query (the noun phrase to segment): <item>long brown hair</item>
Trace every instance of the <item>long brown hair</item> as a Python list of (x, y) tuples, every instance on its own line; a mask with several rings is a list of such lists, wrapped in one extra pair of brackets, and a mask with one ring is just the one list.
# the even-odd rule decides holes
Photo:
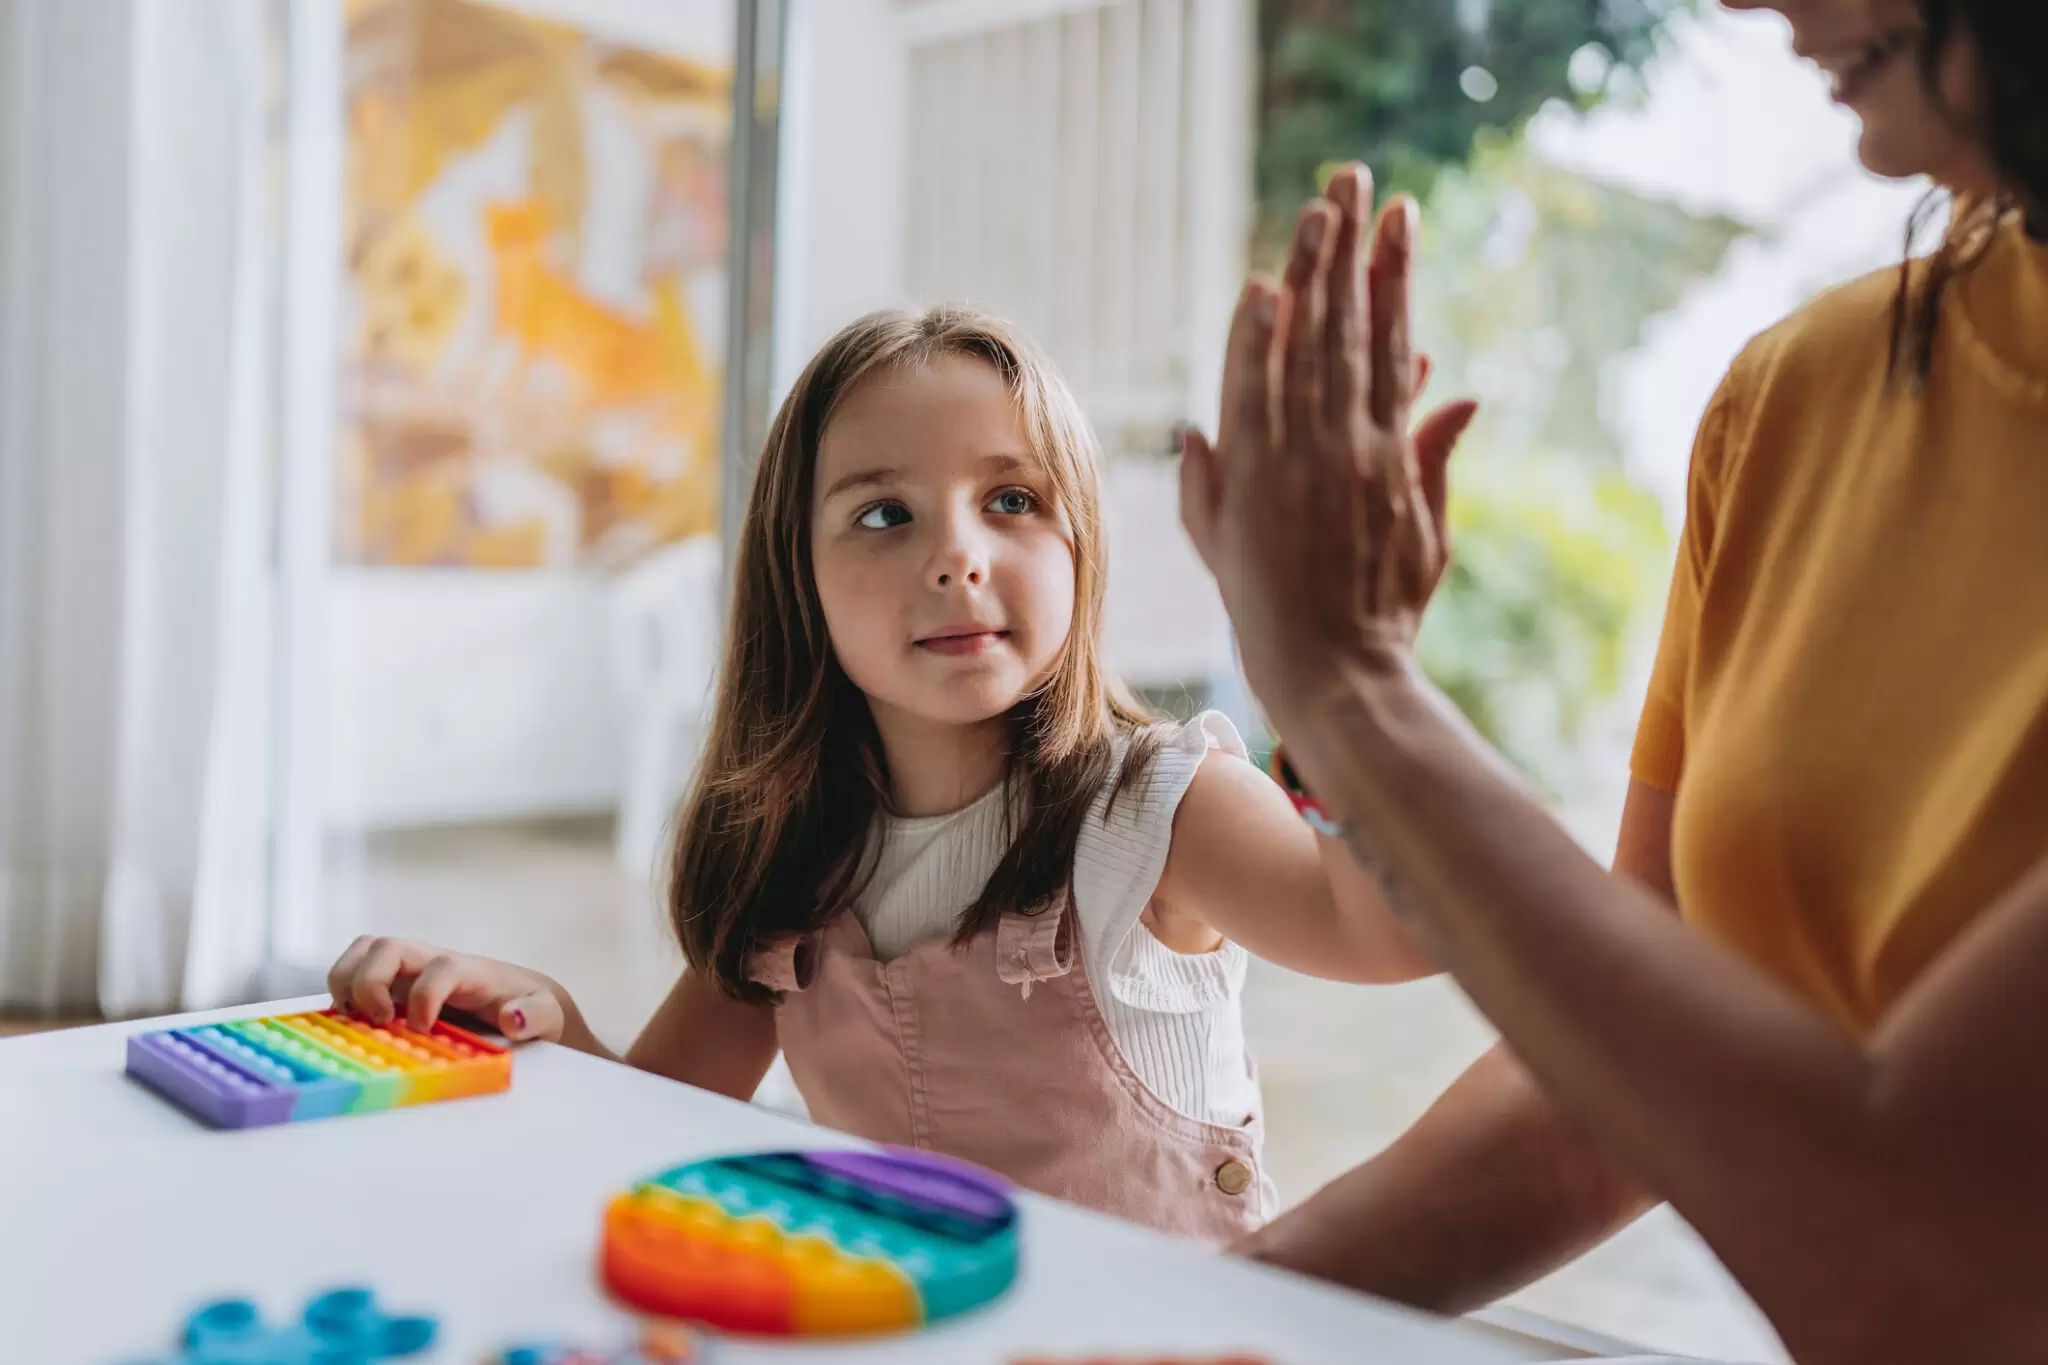
[(1065, 890), (1081, 825), (1114, 762), (1117, 739), (1130, 739), (1119, 788), (1144, 769), (1158, 747), (1151, 719), (1103, 670), (1099, 640), (1106, 572), (1095, 439), (1073, 396), (1052, 366), (1006, 323), (970, 310), (945, 308), (922, 314), (875, 312), (842, 329), (809, 363), (775, 418), (756, 472), (740, 537), (727, 642), (707, 744), (676, 826), (668, 906), (685, 958), (735, 999), (765, 1001), (773, 997), (748, 979), (748, 960), (759, 948), (820, 927), (859, 893), (870, 829), (890, 803), (886, 765), (867, 700), (844, 673), (831, 648), (812, 569), (809, 522), (820, 441), (840, 402), (870, 377), (961, 354), (987, 362), (1005, 379), (1073, 537), (1076, 605), (1068, 639), (1052, 679), (1014, 708), (1005, 783), (1017, 835), (976, 902), (961, 916), (956, 943), (992, 927), (1007, 912), (1036, 913)]
[(2002, 0), (1919, 0), (1927, 30), (1922, 49), (1922, 83), (1941, 100), (1940, 65), (1952, 36), (1961, 28), (1975, 41), (1982, 94), (1981, 111), (1948, 111), (1950, 118), (1967, 119), (1984, 143), (2003, 184), (1997, 198), (1958, 206), (1956, 221), (1924, 263), (1913, 260), (1914, 245), (1946, 199), (1938, 190), (1923, 200), (1906, 229), (1906, 254), (1893, 307), (1891, 362), (1895, 376), (1904, 372), (1917, 389), (1930, 379), (1943, 299), (1955, 277), (1975, 262), (2001, 221), (2012, 212), (2024, 212), (2034, 232), (2048, 231), (2048, 12), (2041, 5)]

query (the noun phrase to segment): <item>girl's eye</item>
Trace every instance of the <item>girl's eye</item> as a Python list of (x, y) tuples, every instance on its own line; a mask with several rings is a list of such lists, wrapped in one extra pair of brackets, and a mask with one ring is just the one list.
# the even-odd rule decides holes
[(1001, 491), (989, 502), (989, 509), (1007, 515), (1025, 515), (1036, 509), (1039, 501), (1036, 495), (1025, 489), (1013, 488)]
[(856, 519), (856, 525), (864, 529), (875, 530), (885, 530), (906, 524), (910, 519), (909, 510), (899, 503), (884, 502), (875, 504), (861, 512)]

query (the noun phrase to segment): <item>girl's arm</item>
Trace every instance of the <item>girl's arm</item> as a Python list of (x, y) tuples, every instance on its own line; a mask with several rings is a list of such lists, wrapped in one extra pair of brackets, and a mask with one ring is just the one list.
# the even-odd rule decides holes
[(1176, 810), (1171, 848), (1147, 921), (1162, 942), (1182, 952), (1215, 948), (1219, 936), (1239, 943), (1254, 955), (1295, 971), (1322, 978), (1363, 983), (1400, 982), (1434, 974), (1440, 969), (1420, 952), (1392, 915), (1374, 877), (1360, 867), (1341, 842), (1314, 834), (1276, 783), (1235, 754), (1213, 749), (1205, 758)]
[(635, 1067), (739, 1100), (750, 1100), (779, 1052), (773, 1006), (737, 1002), (724, 995), (708, 978), (687, 969), (626, 1053), (625, 1060)]
[(403, 1011), (412, 1028), (428, 1029), (445, 1007), (466, 1010), (494, 1026), (512, 1041), (550, 1041), (743, 1100), (750, 1098), (778, 1052), (773, 1008), (730, 1001), (705, 979), (687, 970), (622, 1059), (595, 1036), (569, 991), (554, 979), (515, 964), (453, 952), (416, 941), (367, 936), (358, 938), (330, 969), (329, 986), (335, 1002), (382, 1024)]

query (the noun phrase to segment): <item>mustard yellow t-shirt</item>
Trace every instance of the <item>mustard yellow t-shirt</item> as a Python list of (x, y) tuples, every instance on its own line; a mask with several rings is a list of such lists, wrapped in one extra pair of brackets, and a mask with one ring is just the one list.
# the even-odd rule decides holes
[(1708, 409), (1694, 454), (1678, 568), (1632, 765), (1639, 780), (1677, 794), (1672, 872), (1684, 916), (1860, 1034), (2048, 850), (2048, 250), (2009, 217), (1948, 293), (1928, 388), (1886, 384), (1895, 272), (1880, 273), (1827, 294), (1747, 347)]

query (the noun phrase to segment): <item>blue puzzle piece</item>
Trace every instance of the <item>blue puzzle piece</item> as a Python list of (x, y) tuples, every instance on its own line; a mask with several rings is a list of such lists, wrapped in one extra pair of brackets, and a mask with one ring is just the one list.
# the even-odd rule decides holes
[(181, 1337), (179, 1354), (135, 1362), (130, 1365), (370, 1365), (419, 1353), (432, 1344), (438, 1326), (432, 1317), (389, 1315), (382, 1310), (370, 1290), (345, 1287), (324, 1293), (308, 1302), (297, 1325), (277, 1326), (266, 1323), (256, 1305), (242, 1300), (224, 1300), (204, 1305), (187, 1319)]

